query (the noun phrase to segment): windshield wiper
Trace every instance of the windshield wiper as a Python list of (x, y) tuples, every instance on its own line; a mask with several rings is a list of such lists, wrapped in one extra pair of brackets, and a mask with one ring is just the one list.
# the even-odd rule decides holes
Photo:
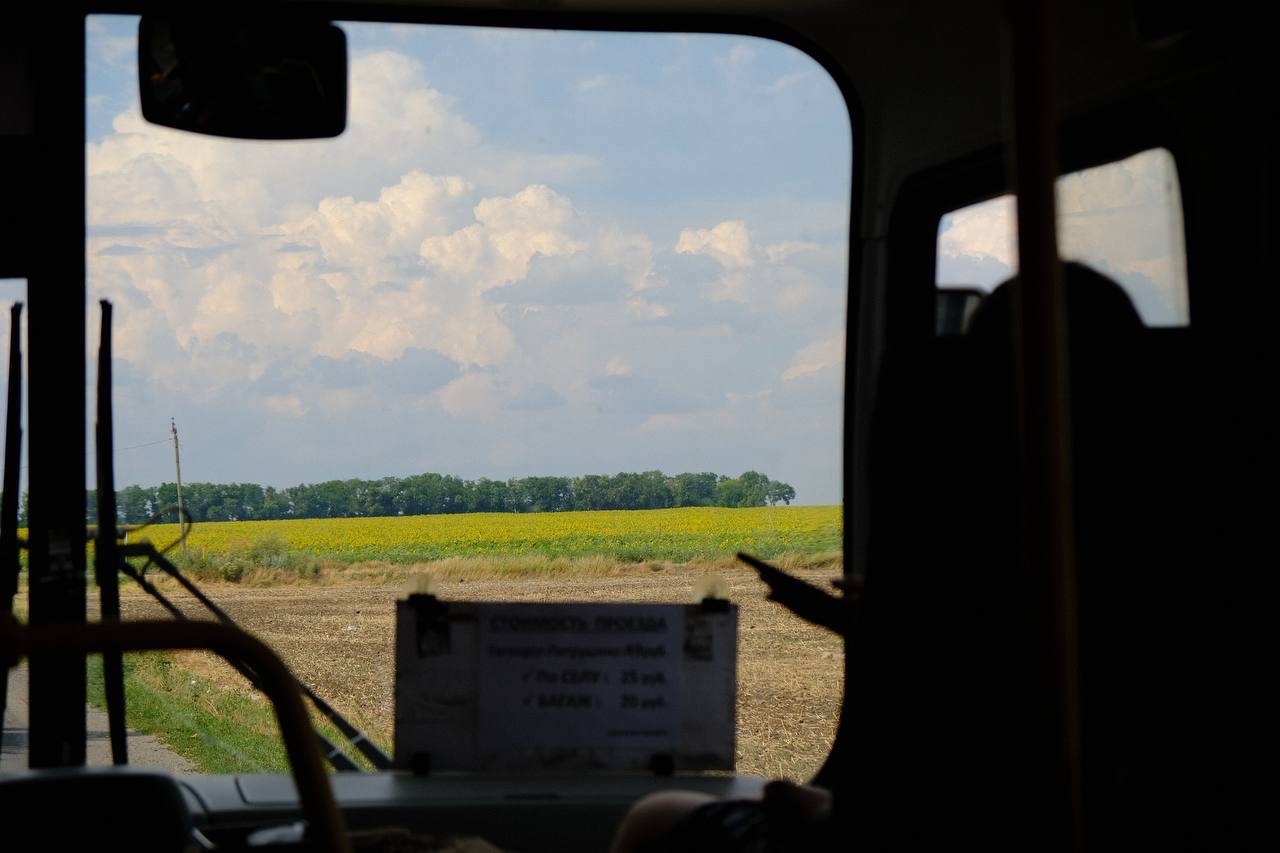
[[(95, 550), (95, 572), (100, 591), (103, 621), (119, 621), (118, 572), (124, 573), (158, 601), (162, 607), (179, 620), (188, 621), (189, 617), (145, 578), (146, 567), (154, 565), (176, 580), (221, 623), (239, 628), (230, 616), (213, 602), (188, 579), (150, 542), (123, 544), (119, 542), (114, 486), (111, 387), (110, 302), (102, 300), (102, 330), (99, 354), (97, 446), (98, 496), (98, 520)], [(120, 653), (104, 653), (104, 671), (114, 764), (126, 764), (123, 673)], [(307, 686), (295, 678), (300, 690), (357, 750), (378, 770), (391, 769), (391, 759), (364, 734)], [(320, 732), (315, 732), (328, 762), (338, 771), (359, 771), (359, 766)], [(261, 689), (261, 680), (249, 665), (237, 662), (232, 665), (257, 689)], [(190, 525), (189, 517), (180, 517), (180, 541), (184, 541)], [(147, 562), (140, 571), (127, 561), (132, 557), (146, 558)], [(11, 436), (14, 415), (12, 370), (11, 366), (10, 412)], [(14, 549), (14, 578), (16, 590), (16, 543)], [(8, 464), (5, 485), (8, 502)], [(16, 537), (16, 503), (13, 528)], [(15, 337), (16, 341), (17, 316), (15, 312)], [(9, 450), (6, 446), (6, 464)]]
[[(189, 617), (146, 578), (144, 573), (127, 562), (128, 556), (141, 556), (162, 567), (173, 568), (151, 543), (118, 546), (120, 571), (132, 579), (178, 621), (191, 621)], [(359, 749), (361, 742), (372, 743), (301, 682), (295, 678), (299, 688), (334, 725)], [(320, 732), (314, 732), (326, 760), (334, 769), (342, 772), (359, 771), (359, 766), (347, 755)], [(251, 667), (239, 661), (228, 661), (255, 689), (262, 690), (261, 681)], [(235, 623), (196, 589), (194, 593), (225, 624), (235, 627)], [(391, 761), (374, 746), (375, 750), (386, 764), (380, 765), (366, 753), (366, 757), (379, 769), (388, 769)], [(186, 586), (190, 583), (175, 570), (165, 572), (177, 577)], [(359, 737), (358, 742), (347, 730)]]
[[(175, 580), (219, 621), (230, 626), (239, 627), (231, 617), (207, 596), (149, 541), (118, 546), (124, 567), (126, 557), (142, 557)], [(392, 769), (391, 759), (376, 744), (305, 684), (299, 680), (298, 687), (324, 717), (330, 721), (348, 741), (355, 748), (378, 770)], [(170, 603), (166, 604), (162, 594), (148, 582), (143, 588), (153, 595), (171, 612), (181, 618), (186, 618)], [(136, 579), (144, 579), (142, 573), (129, 566), (128, 573)], [(351, 768), (339, 769), (357, 769), (353, 763)]]
[[(117, 525), (114, 481), (112, 383), (111, 304), (105, 300), (100, 300), (102, 310), (97, 381), (97, 406), (95, 432), (97, 509), (98, 521), (96, 534), (94, 566), (95, 580), (99, 590), (101, 620), (105, 623), (120, 622), (120, 607), (117, 566)], [(123, 654), (118, 650), (107, 650), (102, 652), (103, 678), (113, 765), (128, 764), (123, 665)]]

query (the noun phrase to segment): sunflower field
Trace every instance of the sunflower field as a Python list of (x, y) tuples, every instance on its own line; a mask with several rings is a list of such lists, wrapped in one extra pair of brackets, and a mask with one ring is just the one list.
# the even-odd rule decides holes
[[(458, 557), (504, 558), (530, 556), (573, 558), (599, 556), (632, 563), (651, 560), (679, 562), (727, 557), (741, 550), (766, 558), (839, 552), (842, 548), (843, 512), (840, 506), (723, 508), (700, 507), (654, 510), (494, 513), (200, 523), (189, 530), (186, 551), (213, 556), (252, 550), (256, 543), (269, 542), (319, 557), (349, 563), (372, 561), (415, 563)], [(178, 525), (165, 524), (129, 533), (132, 540), (144, 536), (161, 547), (178, 539)]]

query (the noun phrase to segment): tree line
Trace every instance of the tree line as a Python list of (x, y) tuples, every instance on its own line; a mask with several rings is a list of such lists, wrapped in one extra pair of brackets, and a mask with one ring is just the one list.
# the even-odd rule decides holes
[[(745, 507), (788, 504), (796, 498), (794, 488), (753, 470), (734, 478), (709, 472), (666, 475), (659, 471), (610, 475), (558, 476), (469, 480), (433, 473), (368, 480), (335, 480), (278, 489), (251, 483), (183, 483), (183, 507), (194, 522), (217, 521), (388, 516), (480, 512), (551, 512), (577, 510), (624, 510), (706, 506)], [(140, 524), (163, 512), (176, 519), (177, 489), (173, 482), (153, 487), (130, 485), (116, 492), (118, 523)], [(87, 522), (97, 523), (97, 495), (91, 489), (87, 495)], [(27, 494), (22, 495), (20, 524), (27, 524)]]

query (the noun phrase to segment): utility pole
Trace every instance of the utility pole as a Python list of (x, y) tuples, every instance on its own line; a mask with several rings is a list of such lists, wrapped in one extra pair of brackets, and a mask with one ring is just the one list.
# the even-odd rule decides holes
[(171, 428), (175, 457), (175, 463), (178, 519), (180, 535), (181, 550), (185, 553), (185, 517), (183, 503), (179, 448), (179, 441), (175, 421), (171, 417)]

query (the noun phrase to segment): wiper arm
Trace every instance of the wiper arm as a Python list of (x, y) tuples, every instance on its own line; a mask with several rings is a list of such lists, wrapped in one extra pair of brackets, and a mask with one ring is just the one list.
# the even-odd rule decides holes
[[(301, 691), (324, 717), (330, 721), (348, 741), (355, 748), (378, 770), (390, 770), (393, 762), (376, 744), (299, 679), (298, 684)], [(230, 626), (239, 627), (231, 617), (207, 596), (189, 579), (184, 575), (150, 542), (122, 545), (118, 547), (122, 564), (127, 557), (143, 557), (175, 580), (219, 621)], [(160, 593), (149, 583), (144, 588), (155, 597)], [(349, 769), (357, 769), (354, 765)]]
[[(132, 579), (178, 621), (191, 621), (189, 617), (170, 600), (141, 573), (122, 557), (119, 564), (119, 570)], [(325, 758), (335, 770), (342, 772), (359, 771), (359, 767), (340, 749), (319, 732), (314, 732)], [(239, 661), (228, 659), (233, 668), (245, 678), (255, 689), (262, 690), (261, 681), (251, 667)], [(314, 697), (302, 683), (298, 682), (305, 695)], [(136, 546), (123, 546), (122, 550), (131, 552)]]

